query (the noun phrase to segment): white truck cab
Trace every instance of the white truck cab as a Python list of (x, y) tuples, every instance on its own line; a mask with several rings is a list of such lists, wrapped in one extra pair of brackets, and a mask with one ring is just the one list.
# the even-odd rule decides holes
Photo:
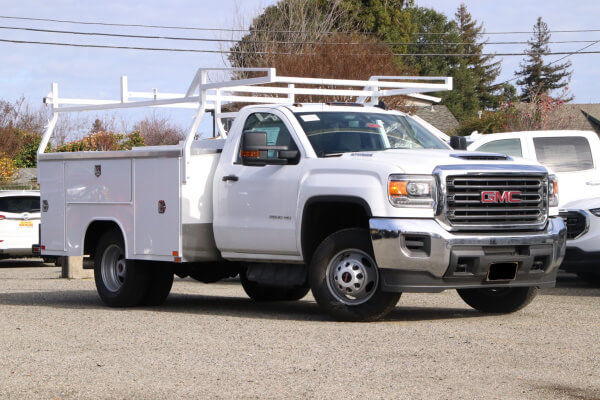
[[(257, 301), (298, 300), (311, 290), (319, 305), (337, 319), (366, 321), (381, 318), (394, 307), (403, 291), (434, 292), (455, 288), (467, 303), (483, 312), (513, 312), (531, 302), (538, 287), (554, 286), (557, 269), (564, 255), (566, 228), (558, 216), (556, 182), (544, 167), (535, 162), (487, 153), (456, 152), (410, 115), (386, 109), (380, 97), (417, 92), (450, 90), (450, 78), (377, 77), (364, 81), (279, 77), (273, 69), (252, 69), (267, 76), (220, 82), (207, 82), (207, 70), (199, 70), (185, 95), (127, 91), (126, 80), (122, 81), (121, 101), (59, 98), (56, 84), (46, 100), (53, 107), (54, 115), (38, 152), (42, 204), (41, 242), (44, 255), (85, 256), (94, 269), (97, 289), (103, 301), (111, 306), (159, 305), (168, 296), (175, 274), (209, 282), (238, 275), (247, 294)], [(59, 113), (141, 106), (191, 106), (197, 111), (185, 143), (179, 146), (148, 147), (119, 152), (43, 153)], [(195, 140), (198, 125), (206, 110), (213, 110), (219, 138)], [(357, 97), (356, 103), (296, 103), (295, 95)], [(221, 113), (222, 101), (255, 103), (235, 113)], [(222, 120), (233, 118), (228, 131)], [(135, 96), (152, 100), (130, 100)]]

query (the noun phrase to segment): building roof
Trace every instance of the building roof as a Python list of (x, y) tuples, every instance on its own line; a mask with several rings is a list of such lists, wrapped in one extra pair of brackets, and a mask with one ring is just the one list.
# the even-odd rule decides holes
[[(579, 115), (583, 116), (585, 121), (585, 129), (592, 129), (599, 133), (600, 133), (600, 104), (571, 104), (572, 108), (579, 109), (580, 112)], [(581, 120), (581, 117), (578, 118)]]
[(451, 134), (459, 125), (458, 121), (448, 108), (444, 105), (430, 105), (432, 106), (421, 107), (417, 107), (413, 114), (418, 116), (446, 134)]
[(560, 129), (571, 130), (593, 130), (600, 134), (600, 104), (580, 104), (568, 103), (560, 106), (555, 112), (561, 112), (561, 124)]

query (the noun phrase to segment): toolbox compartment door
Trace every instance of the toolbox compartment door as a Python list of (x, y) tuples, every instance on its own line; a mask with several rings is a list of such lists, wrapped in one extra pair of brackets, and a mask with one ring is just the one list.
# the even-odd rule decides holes
[(135, 256), (157, 256), (174, 258), (176, 253), (181, 256), (181, 193), (180, 158), (144, 158), (134, 159), (134, 191), (135, 199), (134, 203), (135, 221)]
[(44, 246), (44, 254), (57, 255), (61, 255), (66, 251), (65, 242), (65, 201), (64, 178), (64, 161), (41, 161), (39, 167), (39, 180), (41, 191), (40, 197), (41, 217), (41, 233), (40, 244)]

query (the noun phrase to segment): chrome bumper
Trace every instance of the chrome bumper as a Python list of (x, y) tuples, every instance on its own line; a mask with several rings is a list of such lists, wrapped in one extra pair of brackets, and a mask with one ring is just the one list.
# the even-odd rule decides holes
[[(558, 217), (551, 217), (545, 230), (525, 233), (516, 232), (508, 233), (470, 233), (450, 232), (444, 229), (434, 219), (405, 219), (371, 218), (370, 229), (375, 258), (383, 276), (382, 283), (390, 291), (438, 291), (450, 288), (465, 288), (511, 286), (553, 286), (558, 268), (564, 257), (566, 245), (566, 230), (563, 220)], [(518, 272), (515, 279), (508, 281), (487, 281), (487, 275), (490, 265), (499, 262), (518, 262)]]

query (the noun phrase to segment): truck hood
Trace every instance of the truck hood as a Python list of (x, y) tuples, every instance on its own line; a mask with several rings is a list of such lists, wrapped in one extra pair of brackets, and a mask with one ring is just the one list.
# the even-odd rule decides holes
[(340, 158), (350, 160), (375, 163), (381, 165), (393, 166), (398, 168), (400, 173), (415, 174), (428, 174), (433, 172), (435, 168), (441, 166), (484, 165), (489, 166), (496, 165), (504, 167), (519, 166), (533, 166), (540, 167), (541, 165), (534, 161), (521, 158), (513, 158), (498, 154), (490, 153), (444, 150), (435, 150), (425, 149), (421, 150), (409, 149), (391, 149), (382, 151), (368, 152), (344, 153)]

